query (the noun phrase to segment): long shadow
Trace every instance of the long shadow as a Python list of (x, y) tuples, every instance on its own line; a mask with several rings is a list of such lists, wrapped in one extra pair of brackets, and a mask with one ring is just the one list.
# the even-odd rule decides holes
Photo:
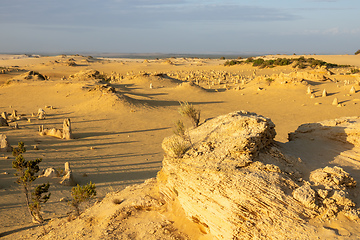
[[(104, 183), (113, 182), (114, 180), (115, 179), (119, 181), (134, 180), (144, 180), (155, 177), (158, 172), (158, 170), (147, 170), (143, 171), (124, 172), (120, 173), (114, 173), (100, 174), (99, 179), (97, 179), (96, 183)], [(96, 178), (96, 174), (95, 174), (92, 176)]]
[(145, 97), (151, 99), (153, 99), (153, 95), (154, 96), (169, 95), (166, 93), (154, 93), (150, 94), (140, 93), (136, 93), (130, 92), (132, 93), (124, 93), (127, 95), (132, 95), (141, 97)]
[(322, 82), (317, 82), (309, 80), (303, 80), (306, 82), (310, 85), (315, 86), (325, 84)]
[[(71, 157), (71, 162), (78, 162), (83, 161), (81, 162), (88, 161), (102, 160), (106, 159), (107, 160), (117, 158), (127, 158), (131, 157), (148, 156), (152, 156), (157, 154), (159, 153), (146, 153), (142, 154), (136, 153), (120, 153), (122, 154), (103, 155), (93, 156), (83, 157), (85, 156), (79, 157)], [(46, 162), (49, 163), (54, 162), (52, 161), (58, 162), (65, 161), (69, 161), (69, 157), (67, 156), (65, 157), (58, 157), (54, 158), (50, 157), (46, 158)], [(72, 152), (76, 152), (79, 150), (75, 150)], [(66, 152), (70, 152), (72, 151), (68, 151)], [(76, 168), (76, 167), (77, 166), (73, 167)]]
[(41, 225), (35, 225), (31, 226), (23, 227), (19, 228), (4, 232), (0, 233), (0, 238), (3, 237), (8, 236), (6, 235), (10, 235), (14, 233), (30, 229), (40, 226)]
[(79, 148), (83, 147), (96, 146), (94, 147), (106, 146), (117, 145), (122, 144), (135, 143), (139, 141), (122, 141), (124, 142), (119, 142), (103, 143), (85, 144), (71, 144), (71, 145), (55, 144), (51, 145), (49, 144), (40, 148), (45, 149), (51, 149), (53, 148), (57, 150), (58, 153), (62, 151), (58, 151), (58, 150), (63, 149)]
[(77, 133), (73, 135), (76, 137), (78, 138), (76, 139), (84, 139), (94, 137), (105, 136), (112, 135), (116, 135), (134, 133), (150, 132), (157, 131), (166, 130), (170, 128), (171, 127), (165, 127), (161, 128), (145, 129), (128, 131), (118, 132), (93, 132)]

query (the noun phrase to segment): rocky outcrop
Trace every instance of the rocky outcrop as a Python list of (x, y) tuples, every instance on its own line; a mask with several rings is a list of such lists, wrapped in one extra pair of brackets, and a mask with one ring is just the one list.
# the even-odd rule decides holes
[(292, 196), (292, 192), (300, 186), (293, 180), (299, 177), (299, 173), (292, 167), (297, 164), (296, 158), (292, 158), (281, 153), (273, 144), (273, 139), (275, 135), (274, 125), (269, 119), (252, 113), (242, 112), (234, 112), (208, 121), (188, 133), (193, 145), (181, 158), (172, 156), (167, 145), (169, 141), (165, 139), (163, 145), (166, 155), (163, 161), (163, 168), (158, 174), (159, 189), (167, 202), (179, 201), (188, 218), (199, 225), (203, 232), (209, 233), (218, 239), (307, 239), (313, 230), (304, 219), (316, 215), (316, 211), (309, 206), (305, 205)]
[(72, 139), (72, 135), (71, 124), (70, 119), (65, 119), (63, 123), (63, 128), (61, 129), (54, 128), (48, 129), (46, 129), (42, 126), (39, 127), (39, 134), (43, 136), (46, 135), (55, 137), (68, 140), (71, 139)]

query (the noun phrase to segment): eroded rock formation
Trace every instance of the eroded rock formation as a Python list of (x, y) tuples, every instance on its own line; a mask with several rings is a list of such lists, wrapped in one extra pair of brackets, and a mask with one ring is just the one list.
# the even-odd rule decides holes
[[(292, 197), (291, 192), (298, 187), (291, 175), (284, 170), (296, 164), (296, 160), (285, 156), (272, 145), (275, 135), (274, 124), (268, 118), (245, 112), (234, 112), (211, 120), (189, 132), (194, 146), (181, 158), (176, 158), (166, 155), (163, 161), (163, 167), (158, 176), (160, 191), (167, 201), (178, 200), (185, 211), (187, 217), (202, 226), (202, 231), (209, 232), (218, 239), (254, 239), (277, 238), (281, 236), (288, 239), (292, 239), (293, 231), (297, 232), (297, 239), (304, 239), (312, 230), (302, 218), (314, 216), (315, 212)], [(292, 234), (287, 230), (292, 227)]]
[(0, 134), (0, 152), (11, 152), (12, 150), (12, 148), (8, 142), (7, 137), (6, 135), (2, 134)]
[[(163, 145), (166, 155), (163, 161), (163, 168), (158, 174), (159, 189), (166, 202), (179, 201), (187, 217), (200, 225), (203, 232), (209, 233), (217, 239), (307, 239), (316, 232), (313, 227), (306, 220), (317, 217), (327, 218), (336, 216), (337, 212), (344, 211), (355, 220), (358, 214), (354, 208), (355, 204), (349, 199), (347, 189), (356, 186), (354, 179), (342, 169), (337, 167), (320, 169), (313, 172), (310, 177), (310, 182), (302, 179), (302, 174), (297, 167), (302, 164), (297, 158), (283, 153), (273, 142), (275, 134), (274, 125), (269, 119), (252, 113), (242, 112), (234, 112), (208, 121), (196, 129), (191, 130), (188, 134), (193, 145), (180, 157), (173, 154), (172, 150), (174, 145), (171, 141), (177, 141), (172, 137), (164, 140)], [(319, 183), (328, 181), (332, 183), (331, 187), (325, 188)]]
[(43, 125), (39, 127), (39, 134), (43, 136), (46, 135), (55, 137), (68, 140), (71, 139), (72, 139), (72, 135), (71, 124), (70, 119), (65, 119), (63, 123), (63, 128), (61, 129), (54, 128), (48, 129), (44, 129)]

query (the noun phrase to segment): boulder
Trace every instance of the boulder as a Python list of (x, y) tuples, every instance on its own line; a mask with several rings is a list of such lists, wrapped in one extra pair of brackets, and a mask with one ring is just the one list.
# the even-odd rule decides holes
[(50, 178), (59, 177), (60, 175), (58, 171), (56, 169), (52, 168), (47, 168), (44, 173), (45, 174), (43, 174), (39, 177), (46, 177)]
[(356, 181), (346, 172), (340, 167), (334, 166), (335, 167), (330, 167), (326, 166), (328, 167), (317, 169), (310, 174), (310, 181), (312, 181), (315, 185), (319, 186), (324, 186), (325, 188), (329, 188), (340, 189), (356, 187)]
[(0, 134), (0, 152), (11, 152), (12, 150), (12, 148), (8, 142), (7, 137), (6, 135), (2, 134)]

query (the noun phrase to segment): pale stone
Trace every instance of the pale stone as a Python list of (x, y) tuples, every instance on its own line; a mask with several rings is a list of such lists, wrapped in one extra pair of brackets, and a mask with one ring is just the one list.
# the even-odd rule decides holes
[(2, 112), (1, 115), (1, 117), (5, 119), (6, 120), (8, 120), (8, 116), (7, 112)]
[(68, 171), (66, 174), (66, 175), (63, 176), (60, 182), (61, 185), (68, 186), (75, 186), (77, 185), (73, 178), (73, 176), (72, 171)]
[(336, 106), (340, 103), (338, 103), (338, 99), (336, 98), (335, 97), (332, 103), (332, 105)]
[(322, 93), (322, 97), (326, 97), (327, 96), (327, 92), (325, 88)]
[(39, 126), (39, 134), (43, 136), (46, 135), (55, 137), (68, 140), (71, 139), (72, 139), (72, 135), (71, 124), (70, 119), (65, 119), (63, 123), (63, 128), (61, 129), (51, 128), (53, 129), (44, 129), (44, 127), (43, 125)]
[(312, 92), (311, 88), (310, 87), (309, 85), (307, 89), (307, 94), (311, 94)]
[(349, 92), (349, 94), (355, 94), (356, 92), (355, 88), (353, 87), (355, 86), (352, 86)]
[(11, 152), (12, 150), (12, 148), (8, 142), (7, 137), (6, 135), (2, 134), (0, 134), (0, 152)]
[(44, 173), (44, 174), (39, 177), (48, 177), (50, 178), (59, 177), (60, 175), (56, 169), (52, 168), (47, 168)]

